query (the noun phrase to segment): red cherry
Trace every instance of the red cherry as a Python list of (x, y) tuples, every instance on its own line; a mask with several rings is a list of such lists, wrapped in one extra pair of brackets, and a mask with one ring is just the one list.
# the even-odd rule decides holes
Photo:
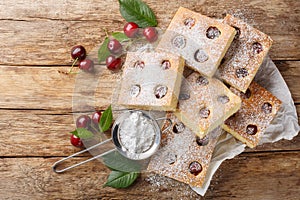
[(98, 124), (100, 120), (102, 113), (99, 111), (97, 111), (93, 113), (92, 116), (92, 121), (96, 124)]
[(86, 51), (84, 47), (80, 45), (78, 45), (73, 47), (72, 46), (71, 53), (71, 57), (74, 59), (80, 60), (84, 60), (86, 57)]
[(76, 127), (79, 128), (86, 128), (90, 125), (91, 119), (90, 117), (86, 115), (84, 115), (80, 116), (78, 119), (77, 117), (76, 123)]
[(121, 59), (122, 58), (115, 58), (115, 56), (111, 55), (107, 57), (106, 61), (106, 65), (109, 70), (115, 71), (120, 69), (122, 64)]
[(121, 43), (117, 40), (115, 39), (111, 39), (108, 44), (107, 47), (109, 51), (113, 54), (118, 54), (122, 53), (122, 47)]
[(158, 38), (158, 34), (157, 30), (153, 27), (148, 27), (144, 29), (143, 34), (147, 40), (151, 43), (155, 42)]
[(139, 28), (137, 24), (133, 22), (129, 22), (125, 24), (124, 27), (124, 33), (127, 37), (132, 38), (136, 37), (138, 32), (138, 28)]
[(85, 60), (80, 61), (79, 66), (80, 69), (87, 72), (93, 72), (94, 68), (94, 62), (92, 60), (88, 59), (83, 59)]
[(76, 136), (72, 134), (70, 138), (70, 141), (73, 146), (78, 147), (83, 147), (83, 143), (82, 143), (81, 139)]

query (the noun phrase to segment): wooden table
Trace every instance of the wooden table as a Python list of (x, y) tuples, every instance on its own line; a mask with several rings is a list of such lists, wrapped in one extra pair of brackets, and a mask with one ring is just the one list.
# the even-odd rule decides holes
[[(162, 182), (160, 186), (147, 180), (143, 174), (131, 188), (118, 190), (102, 186), (105, 182), (110, 170), (98, 161), (94, 161), (63, 174), (56, 174), (51, 171), (52, 164), (56, 161), (78, 151), (78, 149), (70, 145), (68, 132), (75, 128), (72, 111), (72, 97), (76, 76), (62, 74), (57, 71), (67, 71), (72, 61), (70, 57), (70, 47), (81, 43), (89, 51), (96, 47), (105, 37), (104, 29), (111, 31), (121, 30), (125, 21), (120, 15), (118, 1), (90, 0), (85, 1), (47, 0), (42, 1), (30, 0), (1, 0), (0, 5), (0, 107), (0, 177), (0, 199), (203, 199), (186, 185), (170, 180)], [(300, 0), (274, 0), (270, 1), (250, 0), (187, 1), (175, 0), (169, 2), (154, 0), (145, 0), (155, 12), (161, 27), (166, 28), (179, 5), (212, 17), (223, 17), (226, 13), (235, 14), (272, 37), (274, 42), (270, 55), (279, 69), (291, 90), (298, 113), (300, 112)], [(300, 135), (289, 141), (282, 141), (272, 144), (265, 144), (254, 149), (250, 149), (233, 159), (225, 161), (214, 176), (204, 199), (278, 199), (295, 200), (300, 198)], [(98, 106), (103, 109), (109, 104), (109, 88), (114, 82), (109, 72), (103, 81), (107, 96), (103, 98)], [(90, 157), (89, 153), (75, 159), (79, 161)]]

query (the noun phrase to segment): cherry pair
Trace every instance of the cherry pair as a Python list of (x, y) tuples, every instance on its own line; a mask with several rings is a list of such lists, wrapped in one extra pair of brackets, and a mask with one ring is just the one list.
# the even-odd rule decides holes
[[(91, 118), (87, 115), (81, 115), (81, 116), (77, 118), (76, 123), (76, 127), (79, 128), (84, 128), (88, 129), (90, 127), (91, 123), (95, 123), (93, 124), (98, 125), (99, 122), (102, 114), (101, 113), (100, 111), (97, 111), (93, 113)], [(73, 146), (79, 147), (83, 147), (83, 145), (82, 140), (78, 137), (72, 134), (70, 138), (70, 141)]]
[[(124, 29), (124, 33), (127, 37), (132, 38), (138, 37), (139, 33), (139, 28), (137, 24), (133, 22), (129, 22), (125, 24)], [(158, 33), (155, 27), (145, 27), (147, 28), (143, 29), (143, 35), (146, 39), (148, 41), (151, 43), (155, 42), (158, 38)]]
[(84, 71), (91, 72), (93, 72), (94, 68), (94, 62), (91, 60), (86, 58), (86, 51), (84, 47), (80, 45), (76, 45), (78, 46), (74, 46), (71, 50), (71, 56), (74, 60), (74, 62), (72, 66), (73, 67), (76, 62), (79, 61), (79, 68)]

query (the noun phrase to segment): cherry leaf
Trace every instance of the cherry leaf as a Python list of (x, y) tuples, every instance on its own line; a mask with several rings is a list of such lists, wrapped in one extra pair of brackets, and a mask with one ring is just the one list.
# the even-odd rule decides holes
[(153, 12), (147, 4), (140, 0), (119, 0), (120, 8), (120, 12), (124, 19), (128, 22), (135, 22), (139, 27), (143, 28), (151, 26), (153, 27), (157, 26), (157, 21), (155, 16)]
[(108, 178), (106, 183), (105, 183), (104, 187), (107, 186), (115, 188), (126, 188), (133, 184), (133, 183), (137, 178), (139, 174), (140, 173), (134, 172), (127, 172), (115, 171), (111, 171), (111, 172)]
[(112, 123), (113, 117), (112, 113), (112, 109), (111, 105), (103, 112), (99, 122), (99, 129), (103, 132), (107, 131), (110, 127)]
[(110, 53), (107, 47), (109, 40), (109, 39), (107, 36), (104, 41), (100, 47), (98, 51), (98, 59), (99, 63), (101, 63), (106, 60), (106, 59), (110, 54)]
[(69, 133), (72, 134), (79, 138), (79, 136), (77, 130), (75, 130)]
[(124, 33), (120, 32), (116, 32), (112, 33), (112, 36), (117, 40), (120, 42), (124, 42), (129, 40), (129, 39)]
[(74, 131), (70, 133), (74, 134), (77, 138), (78, 137), (82, 139), (87, 139), (93, 137), (93, 133), (90, 131), (84, 128), (78, 128)]

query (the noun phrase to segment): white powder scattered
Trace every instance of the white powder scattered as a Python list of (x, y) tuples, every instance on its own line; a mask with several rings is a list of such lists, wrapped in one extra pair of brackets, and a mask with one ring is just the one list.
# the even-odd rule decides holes
[(151, 191), (150, 192), (153, 194), (153, 199), (161, 199), (161, 193), (163, 192), (167, 194), (166, 192), (170, 193), (170, 199), (178, 199), (187, 200), (194, 199), (192, 200), (202, 199), (201, 196), (197, 195), (194, 191), (190, 189), (190, 186), (181, 182), (179, 182), (173, 179), (160, 175), (152, 173), (147, 173), (142, 175), (143, 179), (150, 187), (145, 187), (147, 192)]
[(152, 145), (156, 135), (155, 128), (152, 121), (148, 118), (144, 116), (142, 112), (132, 112), (129, 117), (123, 121), (120, 127), (119, 134), (120, 141), (123, 147), (131, 154), (137, 154), (145, 152), (150, 149)]

